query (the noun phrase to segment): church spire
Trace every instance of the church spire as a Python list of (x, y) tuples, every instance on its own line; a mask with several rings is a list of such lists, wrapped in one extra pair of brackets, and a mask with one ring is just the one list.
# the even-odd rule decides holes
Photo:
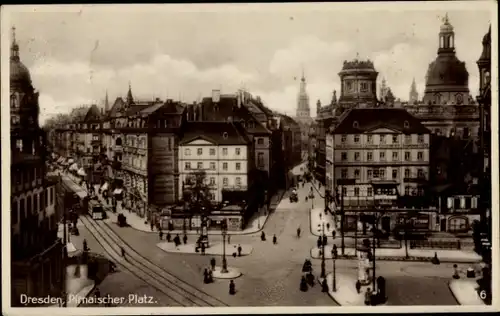
[(18, 61), (19, 61), (19, 47), (16, 40), (16, 30), (15, 26), (13, 27), (12, 28), (12, 35), (11, 54), (11, 60)]
[(439, 48), (438, 53), (454, 52), (455, 47), (454, 46), (454, 29), (449, 20), (447, 12), (445, 16), (443, 19), (443, 23), (440, 28), (439, 39)]
[(306, 90), (306, 80), (304, 72), (304, 68), (302, 68), (302, 74), (299, 91), (297, 99), (297, 105), (296, 116), (300, 118), (310, 118), (310, 114), (309, 97)]
[(104, 111), (107, 113), (109, 110), (109, 105), (108, 90), (106, 90), (105, 98)]
[(134, 103), (134, 99), (133, 98), (131, 88), (131, 84), (129, 80), (129, 89), (127, 95), (127, 104), (130, 105)]
[(409, 95), (409, 99), (410, 103), (413, 103), (418, 101), (418, 93), (416, 85), (415, 79), (414, 77), (411, 86)]

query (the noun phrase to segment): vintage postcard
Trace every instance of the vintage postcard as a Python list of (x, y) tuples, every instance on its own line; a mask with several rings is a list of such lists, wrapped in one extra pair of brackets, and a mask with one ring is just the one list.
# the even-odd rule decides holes
[(5, 315), (59, 315), (285, 313), (493, 311), (499, 308), (498, 63), (497, 3), (493, 1), (424, 2), (322, 3), (2, 6), (1, 10), (2, 244), (2, 308)]

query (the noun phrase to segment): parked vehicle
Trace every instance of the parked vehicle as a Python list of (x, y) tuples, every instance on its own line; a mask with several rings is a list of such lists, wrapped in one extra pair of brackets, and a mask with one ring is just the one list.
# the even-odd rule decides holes
[(106, 214), (104, 209), (100, 203), (101, 202), (99, 202), (95, 200), (90, 200), (88, 203), (88, 210), (89, 216), (90, 214), (93, 219), (104, 219), (106, 218)]

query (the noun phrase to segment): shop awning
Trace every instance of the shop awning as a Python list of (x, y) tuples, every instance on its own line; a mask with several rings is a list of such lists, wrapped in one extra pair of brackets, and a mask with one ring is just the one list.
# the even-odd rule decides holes
[(70, 171), (77, 171), (78, 169), (78, 167), (76, 163), (73, 163), (69, 168)]
[(107, 191), (109, 187), (109, 186), (108, 182), (105, 182), (103, 186), (101, 188), (102, 191)]
[(80, 176), (86, 176), (86, 174), (83, 168), (79, 168), (81, 169), (78, 169), (77, 174)]
[(118, 189), (118, 188), (114, 190), (113, 193), (113, 194), (117, 195), (122, 193), (123, 190), (122, 189)]
[(73, 158), (69, 158), (67, 162), (70, 164), (74, 162), (74, 159)]

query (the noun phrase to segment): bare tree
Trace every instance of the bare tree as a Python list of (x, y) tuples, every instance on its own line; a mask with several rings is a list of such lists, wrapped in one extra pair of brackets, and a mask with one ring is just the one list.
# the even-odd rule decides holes
[(195, 171), (188, 176), (184, 184), (183, 196), (183, 200), (191, 213), (203, 215), (208, 213), (213, 206), (211, 198), (210, 185), (207, 183), (206, 172), (202, 171)]

